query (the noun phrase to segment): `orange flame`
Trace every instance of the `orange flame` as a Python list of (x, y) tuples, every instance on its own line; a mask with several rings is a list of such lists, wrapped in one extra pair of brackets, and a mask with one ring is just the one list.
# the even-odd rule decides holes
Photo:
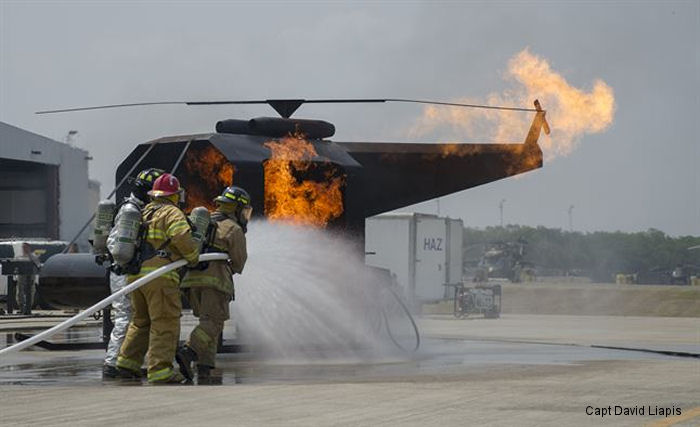
[(324, 181), (320, 182), (303, 178), (308, 176), (315, 164), (311, 161), (317, 154), (312, 144), (307, 141), (300, 135), (291, 135), (278, 141), (270, 141), (264, 144), (272, 153), (271, 158), (264, 163), (264, 171), (265, 191), (264, 198), (264, 207), (267, 218), (272, 221), (279, 220), (293, 223), (318, 227), (324, 227), (332, 220), (339, 217), (343, 212), (342, 188), (345, 181), (344, 176), (339, 176), (331, 170), (323, 172)]
[(190, 149), (187, 154), (185, 165), (187, 176), (193, 179), (184, 179), (186, 192), (187, 212), (198, 206), (204, 206), (210, 209), (214, 208), (213, 198), (220, 193), (225, 187), (233, 184), (234, 167), (229, 162), (217, 149), (210, 145), (202, 149)]
[[(506, 79), (514, 83), (512, 88), (502, 92), (491, 94), (484, 100), (462, 98), (458, 102), (469, 103), (485, 103), (491, 105), (524, 106), (531, 108), (533, 99), (539, 99), (547, 112), (547, 118), (552, 130), (551, 136), (540, 138), (540, 145), (547, 160), (566, 155), (573, 151), (584, 134), (601, 133), (611, 126), (616, 107), (612, 88), (600, 79), (596, 79), (591, 90), (587, 91), (574, 87), (560, 74), (553, 70), (545, 59), (531, 53), (528, 49), (524, 49), (509, 61)], [(457, 135), (462, 136), (486, 135), (497, 142), (522, 142), (533, 117), (523, 113), (489, 110), (477, 110), (428, 106), (411, 131), (412, 136), (422, 136), (447, 126)]]

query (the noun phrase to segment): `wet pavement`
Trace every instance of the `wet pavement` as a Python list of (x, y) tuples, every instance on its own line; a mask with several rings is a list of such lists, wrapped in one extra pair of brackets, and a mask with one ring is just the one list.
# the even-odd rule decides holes
[[(219, 354), (215, 376), (222, 387), (148, 387), (139, 382), (102, 381), (101, 372), (104, 350), (54, 351), (35, 349), (0, 356), (0, 397), (3, 423), (10, 425), (123, 425), (146, 419), (150, 424), (173, 426), (211, 425), (463, 425), (519, 425), (526, 426), (595, 425), (697, 425), (700, 420), (700, 358), (667, 356), (656, 353), (590, 347), (595, 345), (700, 351), (700, 323), (697, 318), (646, 318), (638, 317), (509, 315), (497, 320), (472, 319), (466, 320), (435, 316), (423, 317), (419, 322), (423, 337), (420, 351), (407, 355), (396, 350), (379, 356), (359, 347), (343, 354), (305, 349), (303, 358), (266, 359), (254, 353)], [(668, 418), (655, 412), (640, 416), (595, 417), (587, 414), (587, 407), (606, 407), (610, 405), (680, 408), (683, 414)], [(13, 332), (33, 333), (59, 322), (33, 319), (0, 320), (0, 349), (13, 341)], [(94, 321), (51, 339), (56, 342), (86, 343), (101, 340), (100, 323)], [(194, 322), (184, 317), (182, 338)]]
[[(477, 375), (499, 366), (554, 365), (573, 365), (597, 361), (652, 360), (671, 360), (679, 358), (659, 354), (609, 349), (567, 344), (458, 339), (425, 338), (419, 351), (409, 354), (397, 351), (379, 356), (360, 348), (351, 355), (329, 354), (320, 350), (314, 353), (306, 352), (303, 358), (278, 360), (266, 358), (254, 353), (219, 354), (217, 368), (214, 372), (215, 383), (226, 385), (241, 384), (285, 384), (351, 382), (396, 381), (407, 378), (464, 376)], [(7, 355), (0, 360), (0, 385), (124, 385), (134, 384), (102, 380), (101, 370), (104, 351), (98, 350), (47, 351), (40, 348)], [(75, 344), (100, 341), (101, 329), (97, 327), (72, 328), (52, 338), (51, 342)], [(0, 349), (14, 342), (13, 332), (0, 333)], [(39, 331), (22, 331), (30, 335)]]

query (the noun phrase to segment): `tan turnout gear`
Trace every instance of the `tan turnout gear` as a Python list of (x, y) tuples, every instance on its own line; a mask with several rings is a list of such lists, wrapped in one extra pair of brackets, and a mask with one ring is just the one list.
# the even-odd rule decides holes
[(194, 287), (189, 290), (189, 301), (193, 310), (193, 315), (199, 318), (199, 323), (193, 330), (190, 335), (187, 345), (198, 355), (198, 364), (215, 368), (215, 358), (218, 344), (218, 340), (223, 330), (224, 321), (230, 318), (229, 308), (229, 304), (231, 300), (231, 294), (224, 293), (216, 289), (208, 287)]
[[(166, 382), (180, 375), (171, 367), (179, 338), (180, 327), (181, 303), (179, 288), (179, 275), (173, 271), (153, 280), (131, 293), (133, 316), (117, 361), (117, 366), (135, 372), (139, 371), (148, 351), (148, 382)], [(142, 219), (147, 226), (146, 243), (151, 246), (151, 252), (154, 256), (144, 261), (138, 274), (127, 276), (130, 283), (162, 266), (184, 258), (191, 265), (196, 265), (199, 254), (198, 247), (191, 234), (191, 229), (183, 212), (169, 200), (159, 198), (148, 204), (142, 212)]]
[(218, 340), (223, 328), (224, 321), (229, 318), (229, 304), (234, 294), (233, 273), (242, 273), (247, 257), (246, 240), (244, 232), (236, 220), (219, 211), (212, 215), (212, 222), (216, 223), (216, 230), (213, 240), (209, 246), (209, 252), (223, 252), (229, 254), (229, 261), (212, 261), (205, 270), (189, 270), (181, 283), (183, 288), (189, 288), (189, 300), (195, 316), (199, 318), (199, 323), (191, 333), (187, 344), (196, 354), (200, 365), (214, 367), (216, 351)]

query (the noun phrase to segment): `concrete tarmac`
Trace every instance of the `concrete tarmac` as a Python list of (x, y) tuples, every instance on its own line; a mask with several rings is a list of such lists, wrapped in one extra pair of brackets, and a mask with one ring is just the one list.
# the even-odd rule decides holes
[[(159, 387), (101, 381), (101, 350), (49, 352), (26, 351), (0, 359), (0, 425), (121, 425), (133, 423), (145, 425), (533, 425), (700, 425), (700, 359), (691, 355), (700, 353), (700, 321), (696, 318), (631, 318), (627, 317), (507, 315), (497, 320), (478, 319), (457, 320), (447, 316), (430, 316), (419, 320), (425, 343), (414, 355), (389, 354), (379, 359), (363, 359), (361, 354), (346, 359), (317, 357), (312, 360), (265, 360), (247, 355), (220, 355), (217, 371), (222, 386), (176, 386)], [(89, 326), (77, 329), (64, 339), (77, 341), (99, 337), (99, 329)], [(686, 357), (641, 351), (619, 350), (591, 346), (682, 352)], [(636, 409), (638, 415), (614, 415), (617, 409)], [(609, 407), (611, 415), (587, 415), (586, 411), (599, 414)]]

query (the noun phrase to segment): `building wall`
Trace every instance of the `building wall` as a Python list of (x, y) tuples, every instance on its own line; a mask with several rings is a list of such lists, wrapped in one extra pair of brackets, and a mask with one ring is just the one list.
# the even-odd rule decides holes
[[(59, 227), (61, 240), (71, 240), (93, 213), (90, 204), (90, 188), (89, 188), (87, 151), (76, 149), (66, 149), (61, 151), (61, 163), (59, 167)], [(87, 241), (89, 226), (77, 242), (81, 250), (86, 250), (90, 247)]]
[[(88, 175), (88, 152), (84, 150), (29, 132), (0, 121), (0, 158), (25, 161), (48, 165), (54, 165), (58, 167), (58, 220), (59, 240), (71, 240), (92, 214), (91, 193)], [(88, 245), (87, 239), (89, 227), (78, 240), (79, 247), (83, 250), (88, 250)]]

